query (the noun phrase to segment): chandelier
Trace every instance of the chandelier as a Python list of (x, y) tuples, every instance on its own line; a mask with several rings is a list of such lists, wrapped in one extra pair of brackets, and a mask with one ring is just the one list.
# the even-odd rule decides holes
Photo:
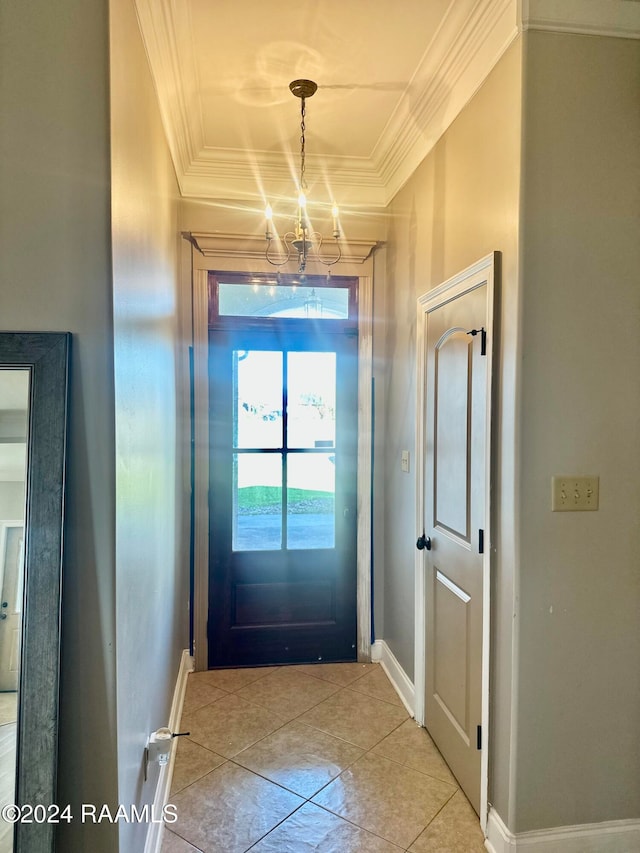
[(281, 267), (297, 256), (298, 266), (298, 273), (304, 274), (309, 257), (327, 267), (331, 267), (341, 259), (342, 252), (340, 247), (339, 210), (334, 201), (332, 208), (332, 236), (335, 241), (337, 254), (327, 259), (320, 254), (323, 241), (323, 235), (312, 229), (308, 216), (306, 193), (308, 189), (305, 174), (305, 133), (306, 99), (311, 97), (317, 91), (317, 84), (310, 80), (301, 79), (292, 81), (289, 85), (290, 92), (301, 101), (300, 170), (299, 174), (297, 206), (294, 229), (288, 231), (282, 236), (279, 249), (274, 249), (272, 245), (274, 241), (273, 209), (269, 203), (265, 208), (266, 230), (265, 235), (267, 242), (265, 254), (266, 259), (272, 266)]

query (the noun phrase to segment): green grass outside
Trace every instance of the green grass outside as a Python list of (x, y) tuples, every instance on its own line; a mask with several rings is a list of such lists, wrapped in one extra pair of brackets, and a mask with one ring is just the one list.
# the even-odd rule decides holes
[[(238, 507), (239, 513), (245, 515), (280, 512), (282, 491), (280, 487), (272, 486), (251, 486), (238, 489)], [(288, 498), (290, 511), (298, 513), (313, 513), (332, 512), (334, 504), (334, 495), (330, 492), (308, 489), (288, 488)]]

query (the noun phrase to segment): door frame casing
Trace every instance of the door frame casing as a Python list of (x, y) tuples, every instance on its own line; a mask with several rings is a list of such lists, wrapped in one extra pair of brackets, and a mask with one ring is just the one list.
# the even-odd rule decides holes
[[(192, 274), (193, 298), (194, 396), (195, 511), (194, 516), (194, 652), (195, 671), (202, 671), (208, 668), (207, 622), (208, 618), (209, 572), (209, 477), (208, 322), (208, 277), (211, 270), (234, 272), (270, 272), (268, 265), (251, 255), (244, 255), (244, 261), (239, 263), (239, 254), (225, 258), (218, 255), (214, 260), (198, 254), (193, 248), (194, 267)], [(368, 663), (371, 659), (371, 521), (372, 499), (371, 491), (372, 457), (373, 293), (372, 261), (368, 254), (361, 262), (340, 264), (340, 275), (358, 279), (358, 443), (357, 480), (357, 660)], [(316, 272), (310, 263), (309, 275)]]
[[(425, 405), (426, 401), (427, 317), (430, 312), (480, 286), (486, 285), (485, 319), (486, 341), (486, 397), (485, 472), (484, 497), (485, 501), (482, 616), (482, 724), (480, 823), (484, 832), (486, 828), (488, 809), (489, 686), (490, 648), (490, 589), (492, 538), (491, 515), (491, 459), (492, 437), (491, 427), (494, 327), (494, 291), (499, 252), (492, 252), (435, 288), (420, 296), (417, 301), (416, 392), (416, 536), (422, 535), (425, 515), (425, 479), (424, 474), (427, 429)], [(415, 550), (415, 720), (425, 727), (426, 655), (426, 593), (424, 551)]]

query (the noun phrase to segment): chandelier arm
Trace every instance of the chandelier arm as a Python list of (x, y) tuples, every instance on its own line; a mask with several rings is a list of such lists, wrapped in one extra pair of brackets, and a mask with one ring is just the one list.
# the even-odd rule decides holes
[(325, 266), (329, 267), (334, 265), (340, 261), (342, 256), (342, 250), (338, 238), (335, 238), (338, 254), (333, 260), (327, 261), (323, 260), (320, 256), (320, 252), (323, 244), (323, 236), (318, 232), (313, 232), (313, 238), (318, 240), (318, 247), (316, 254), (318, 261)]
[[(293, 232), (287, 232), (283, 237), (283, 241), (287, 249), (286, 257), (281, 261), (274, 260), (268, 255), (274, 238), (269, 238), (267, 241), (267, 245), (265, 253), (265, 259), (272, 265), (278, 267), (284, 266), (290, 260), (291, 254), (291, 247), (288, 239), (294, 237)], [(281, 258), (283, 253), (280, 253)]]

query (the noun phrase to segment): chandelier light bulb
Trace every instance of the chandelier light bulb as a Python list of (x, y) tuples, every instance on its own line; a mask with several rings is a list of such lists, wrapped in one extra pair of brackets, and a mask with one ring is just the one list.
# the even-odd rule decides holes
[(268, 242), (273, 239), (272, 225), (273, 225), (272, 218), (273, 220), (273, 211), (271, 206), (269, 203), (266, 205), (265, 212), (266, 223), (265, 236)]
[(337, 205), (334, 201), (332, 208), (333, 230), (333, 236), (336, 240), (340, 238), (339, 221), (339, 210)]

